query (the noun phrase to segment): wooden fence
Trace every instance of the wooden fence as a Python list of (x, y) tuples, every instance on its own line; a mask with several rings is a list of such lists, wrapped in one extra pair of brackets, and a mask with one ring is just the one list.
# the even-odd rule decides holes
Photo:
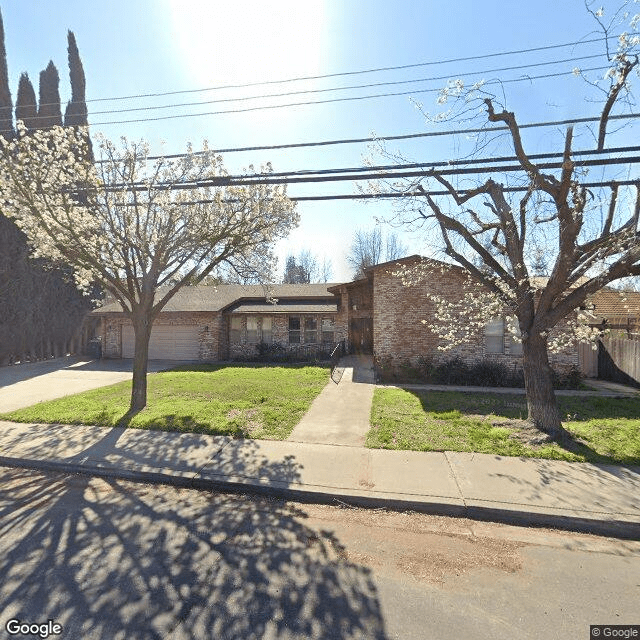
[(591, 342), (580, 342), (577, 344), (579, 363), (579, 368), (582, 374), (583, 375), (588, 378), (598, 378), (598, 349), (594, 349)]
[(633, 340), (625, 338), (606, 336), (599, 341), (598, 348), (598, 377), (604, 379), (640, 387), (640, 340)]

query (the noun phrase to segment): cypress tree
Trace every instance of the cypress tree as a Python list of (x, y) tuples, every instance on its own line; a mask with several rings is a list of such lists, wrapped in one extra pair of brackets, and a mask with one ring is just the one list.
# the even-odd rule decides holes
[(27, 73), (22, 73), (20, 77), (16, 101), (15, 113), (16, 121), (22, 120), (27, 129), (32, 130), (38, 128), (38, 122), (37, 118), (38, 112), (35, 91)]
[(40, 73), (39, 96), (38, 125), (38, 129), (43, 129), (58, 125), (62, 126), (62, 118), (59, 91), (59, 75), (57, 69), (51, 60), (46, 68)]
[(86, 88), (85, 77), (82, 63), (77, 46), (74, 33), (68, 30), (68, 58), (69, 70), (72, 94), (66, 108), (64, 122), (65, 126), (84, 126), (88, 125), (88, 112), (85, 94)]
[(5, 44), (3, 23), (1, 13), (0, 14), (0, 135), (2, 135), (7, 139), (11, 138), (14, 134), (12, 114), (13, 110), (8, 78), (8, 73)]

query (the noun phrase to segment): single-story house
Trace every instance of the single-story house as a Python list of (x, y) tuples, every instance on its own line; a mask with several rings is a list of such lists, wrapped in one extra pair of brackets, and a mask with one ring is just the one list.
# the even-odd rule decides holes
[[(324, 283), (299, 285), (281, 284), (268, 286), (224, 284), (212, 286), (188, 286), (181, 288), (162, 310), (153, 326), (149, 348), (149, 358), (156, 359), (216, 361), (256, 356), (259, 343), (279, 344), (290, 350), (296, 350), (305, 345), (309, 348), (332, 345), (346, 337), (345, 332), (336, 323), (338, 299), (327, 289), (332, 285)], [(102, 355), (108, 358), (132, 358), (134, 351), (134, 335), (132, 325), (117, 302), (111, 302), (91, 312), (93, 316), (101, 317)]]
[[(428, 295), (429, 291), (452, 301), (460, 301), (468, 282), (461, 268), (417, 256), (412, 256), (366, 269), (364, 277), (349, 283), (317, 284), (236, 285), (196, 286), (184, 287), (169, 301), (154, 323), (149, 350), (150, 358), (212, 361), (234, 359), (249, 359), (257, 354), (259, 344), (277, 344), (283, 349), (291, 351), (325, 349), (344, 339), (351, 350), (372, 354), (394, 366), (426, 357), (439, 360), (457, 356), (468, 362), (486, 359), (501, 362), (516, 369), (522, 364), (522, 346), (509, 331), (503, 318), (496, 318), (474, 334), (470, 341), (447, 352), (440, 351), (441, 338), (429, 328), (429, 320), (435, 315), (435, 306)], [(134, 341), (132, 325), (118, 303), (112, 302), (92, 312), (93, 318), (101, 318), (102, 354), (109, 358), (133, 358)], [(559, 353), (550, 355), (552, 365), (558, 369), (585, 368), (584, 358), (592, 358), (590, 347), (580, 348), (574, 343)], [(414, 284), (406, 287), (397, 271), (417, 264), (423, 265), (422, 275), (414, 279)], [(553, 331), (563, 332), (561, 326)]]

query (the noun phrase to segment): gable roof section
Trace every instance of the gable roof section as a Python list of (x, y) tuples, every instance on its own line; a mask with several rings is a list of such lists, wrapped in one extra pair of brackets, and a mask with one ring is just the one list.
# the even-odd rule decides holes
[(640, 317), (640, 293), (629, 291), (622, 291), (610, 288), (606, 288), (597, 292), (592, 296), (591, 301), (595, 306), (593, 311), (594, 315), (601, 317)]
[[(310, 284), (237, 285), (233, 284), (187, 286), (180, 289), (160, 312), (220, 312), (237, 303), (251, 303), (263, 306), (267, 306), (273, 311), (279, 311), (278, 306), (283, 305), (287, 299), (292, 299), (301, 304), (312, 302), (322, 305), (329, 305), (333, 303), (334, 312), (337, 302), (333, 302), (336, 297), (327, 289), (336, 285), (328, 283)], [(117, 302), (112, 302), (90, 312), (94, 315), (100, 315), (116, 313), (122, 313), (122, 306)], [(266, 302), (267, 294), (279, 301), (275, 306)]]

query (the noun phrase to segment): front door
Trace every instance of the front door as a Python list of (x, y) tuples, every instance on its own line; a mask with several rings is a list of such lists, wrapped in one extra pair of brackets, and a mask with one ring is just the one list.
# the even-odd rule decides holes
[(373, 354), (373, 323), (372, 318), (352, 318), (350, 325), (350, 342), (352, 352), (363, 354)]

